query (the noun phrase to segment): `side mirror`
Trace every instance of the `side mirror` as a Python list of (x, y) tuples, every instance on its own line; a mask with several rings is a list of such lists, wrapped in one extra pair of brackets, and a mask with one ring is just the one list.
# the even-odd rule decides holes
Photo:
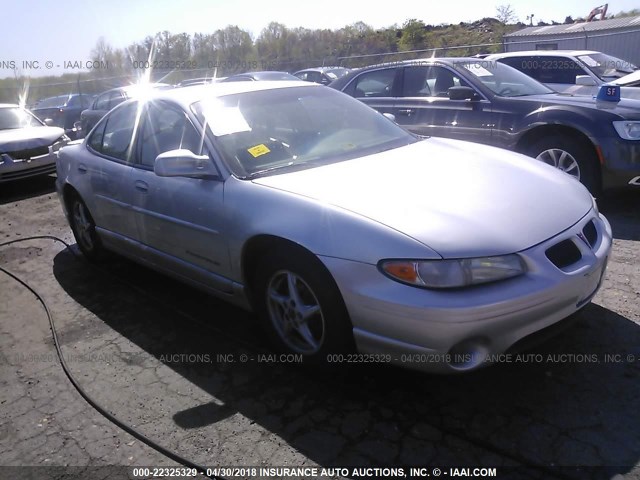
[(54, 126), (54, 122), (51, 118), (47, 118), (43, 120), (43, 122), (46, 126), (50, 126), (50, 127)]
[(397, 124), (395, 115), (394, 115), (390, 113), (383, 113), (382, 115)]
[(576, 85), (585, 86), (594, 86), (597, 84), (596, 83), (593, 78), (588, 75), (577, 75), (576, 78), (575, 83)]
[(178, 177), (201, 178), (218, 178), (218, 173), (216, 169), (208, 155), (196, 155), (189, 150), (183, 149), (178, 149), (165, 152), (157, 156), (154, 166), (154, 171), (156, 175), (163, 177)]
[(447, 90), (448, 92), (449, 99), (454, 100), (477, 100), (480, 98), (475, 91), (475, 90), (470, 87), (462, 86), (454, 86), (456, 87), (451, 87)]

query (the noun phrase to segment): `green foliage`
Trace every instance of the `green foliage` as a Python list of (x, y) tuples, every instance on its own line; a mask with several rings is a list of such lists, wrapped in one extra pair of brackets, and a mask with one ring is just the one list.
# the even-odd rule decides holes
[(401, 35), (398, 44), (399, 50), (404, 51), (421, 49), (425, 48), (425, 40), (426, 34), (425, 29), (425, 25), (422, 21), (414, 19), (409, 19), (403, 26)]

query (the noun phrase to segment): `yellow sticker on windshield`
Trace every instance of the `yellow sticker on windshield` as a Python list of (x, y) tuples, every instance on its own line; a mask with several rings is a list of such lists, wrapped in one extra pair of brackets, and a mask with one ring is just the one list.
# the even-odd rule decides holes
[(270, 153), (270, 152), (269, 148), (265, 145), (263, 144), (259, 144), (259, 145), (249, 148), (247, 151), (255, 158), (265, 154)]

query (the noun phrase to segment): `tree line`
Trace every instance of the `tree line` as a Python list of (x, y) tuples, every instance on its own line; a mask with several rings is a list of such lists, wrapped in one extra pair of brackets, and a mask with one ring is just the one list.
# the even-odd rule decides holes
[[(252, 70), (279, 70), (293, 72), (302, 68), (335, 65), (350, 67), (359, 67), (382, 62), (430, 56), (467, 56), (501, 51), (503, 35), (528, 26), (517, 21), (517, 17), (509, 4), (496, 7), (496, 18), (486, 18), (469, 23), (430, 25), (419, 19), (408, 19), (402, 26), (394, 25), (378, 30), (363, 22), (357, 22), (338, 29), (310, 29), (302, 27), (290, 28), (279, 22), (270, 22), (255, 39), (250, 33), (236, 25), (230, 25), (210, 33), (175, 33), (163, 31), (123, 48), (115, 48), (101, 37), (90, 52), (90, 59), (103, 67), (79, 73), (66, 73), (60, 76), (27, 78), (16, 72), (13, 78), (0, 79), (0, 102), (16, 102), (17, 94), (30, 85), (30, 99), (69, 93), (96, 93), (133, 82), (151, 71), (151, 80), (174, 84), (186, 78), (221, 76)], [(620, 12), (617, 17), (639, 12), (634, 12)], [(570, 23), (574, 20), (567, 17), (564, 23)], [(543, 20), (537, 25), (547, 25)]]

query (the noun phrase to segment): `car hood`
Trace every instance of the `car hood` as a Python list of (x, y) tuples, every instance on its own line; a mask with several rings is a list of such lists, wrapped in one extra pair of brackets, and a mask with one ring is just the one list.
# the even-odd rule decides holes
[(0, 153), (13, 152), (30, 148), (34, 148), (48, 146), (52, 144), (64, 134), (64, 129), (56, 127), (39, 126), (16, 129), (0, 130)]
[(498, 255), (521, 251), (560, 233), (580, 220), (592, 207), (592, 198), (586, 189), (575, 179), (547, 165), (527, 157), (504, 150), (461, 141), (430, 138), (407, 146), (365, 157), (306, 170), (254, 179), (254, 183), (282, 190), (321, 201), (366, 217), (412, 237), (447, 258)]
[(623, 86), (640, 82), (640, 70), (636, 70), (636, 71), (624, 76), (610, 82), (610, 83)]
[(525, 96), (521, 97), (511, 97), (514, 98), (539, 103), (551, 107), (558, 105), (564, 105), (576, 107), (580, 107), (609, 112), (623, 116), (626, 118), (640, 118), (640, 99), (632, 98), (623, 98), (618, 102), (604, 101), (595, 99), (590, 95), (574, 95), (566, 93), (553, 93), (555, 94)]

